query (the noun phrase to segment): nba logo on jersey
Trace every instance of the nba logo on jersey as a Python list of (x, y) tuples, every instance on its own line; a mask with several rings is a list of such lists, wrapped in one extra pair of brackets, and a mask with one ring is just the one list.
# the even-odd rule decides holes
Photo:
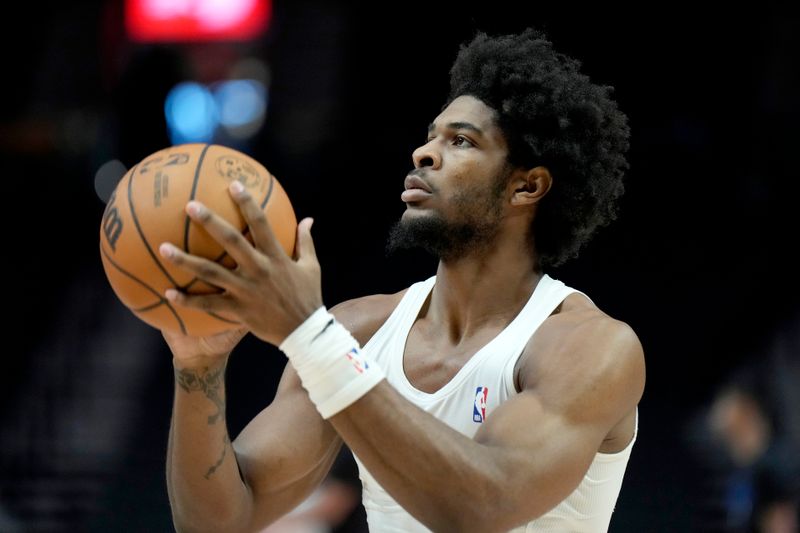
[(474, 401), (473, 412), (473, 421), (477, 423), (481, 423), (485, 420), (486, 414), (486, 403), (488, 392), (488, 387), (481, 386), (477, 388)]

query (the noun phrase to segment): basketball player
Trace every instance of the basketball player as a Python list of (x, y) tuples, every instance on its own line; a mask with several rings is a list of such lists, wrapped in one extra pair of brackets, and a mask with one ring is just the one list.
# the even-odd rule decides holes
[(171, 262), (226, 290), (221, 295), (193, 296), (167, 290), (167, 297), (177, 304), (210, 311), (232, 313), (257, 337), (280, 348), (290, 359), (273, 403), (257, 415), (231, 444), (225, 425), (225, 360), (245, 330), (199, 339), (164, 333), (173, 354), (177, 382), (167, 468), (169, 491), (176, 526), (185, 531), (256, 531), (291, 510), (322, 481), (344, 440), (358, 459), (370, 529), (377, 532), (454, 531), (606, 532), (637, 431), (637, 407), (646, 381), (642, 347), (631, 327), (605, 314), (586, 295), (547, 275), (546, 270), (576, 256), (598, 227), (614, 218), (628, 146), (628, 123), (604, 86), (595, 85), (578, 70), (578, 62), (556, 52), (543, 34), (531, 29), (517, 35), (495, 37), (479, 34), (461, 50), (451, 71), (451, 92), (446, 105), (430, 125), (426, 142), (412, 153), (414, 168), (406, 178), (402, 199), (408, 207), (389, 237), (392, 249), (419, 245), (441, 258), (435, 275), (396, 294), (370, 296), (344, 302), (327, 311), (321, 300), (320, 271), (310, 233), (311, 219), (299, 222), (296, 258), (284, 255), (256, 203), (234, 181), (230, 190), (251, 229), (255, 244), (196, 201), (186, 205), (190, 216), (221, 243), (239, 266), (233, 271), (165, 244), (159, 250)]

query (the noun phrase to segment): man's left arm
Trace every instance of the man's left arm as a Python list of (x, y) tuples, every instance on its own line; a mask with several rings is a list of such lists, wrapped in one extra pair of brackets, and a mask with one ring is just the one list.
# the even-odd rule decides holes
[(495, 409), (473, 439), (466, 437), (412, 404), (384, 381), (347, 408), (330, 418), (333, 426), (380, 484), (410, 513), (434, 531), (506, 530), (542, 515), (565, 498), (578, 486), (609, 430), (635, 407), (642, 393), (644, 374), (641, 346), (632, 331), (626, 325), (604, 317), (577, 327), (559, 348), (564, 360), (593, 362), (580, 368), (561, 367), (560, 376), (521, 376), (525, 387), (522, 392)]

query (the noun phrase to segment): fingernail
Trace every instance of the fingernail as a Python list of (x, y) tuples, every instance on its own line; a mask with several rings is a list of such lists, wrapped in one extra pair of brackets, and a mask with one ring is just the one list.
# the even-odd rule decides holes
[(190, 201), (187, 205), (187, 209), (189, 213), (195, 216), (200, 216), (203, 212), (203, 206), (199, 202), (195, 201)]
[(235, 194), (241, 194), (244, 190), (244, 188), (241, 182), (237, 180), (233, 180), (235, 181), (232, 181), (229, 187), (231, 192)]
[(167, 243), (162, 243), (159, 248), (159, 251), (162, 257), (169, 258), (173, 256), (174, 250), (172, 245)]
[(171, 301), (175, 301), (177, 297), (178, 293), (178, 291), (174, 289), (166, 289), (165, 294), (166, 298)]

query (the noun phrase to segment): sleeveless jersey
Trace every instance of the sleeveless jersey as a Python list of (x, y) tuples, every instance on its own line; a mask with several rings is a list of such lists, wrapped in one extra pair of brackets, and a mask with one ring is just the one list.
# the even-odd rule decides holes
[[(482, 424), (498, 406), (515, 394), (514, 375), (515, 364), (529, 340), (540, 325), (570, 293), (579, 292), (545, 274), (541, 278), (527, 303), (506, 328), (474, 354), (448, 383), (433, 393), (421, 392), (409, 382), (403, 369), (403, 355), (408, 334), (435, 283), (435, 276), (409, 287), (397, 307), (364, 347), (363, 351), (383, 369), (389, 382), (402, 396), (454, 429), (471, 438)], [(631, 450), (636, 439), (637, 433), (623, 451), (611, 454), (597, 453), (579, 486), (564, 500), (545, 514), (523, 526), (513, 529), (514, 533), (553, 533), (558, 532), (595, 533), (607, 531)], [(355, 456), (363, 486), (362, 500), (367, 513), (370, 532), (375, 533), (409, 533), (430, 531), (400, 506), (375, 480)]]

